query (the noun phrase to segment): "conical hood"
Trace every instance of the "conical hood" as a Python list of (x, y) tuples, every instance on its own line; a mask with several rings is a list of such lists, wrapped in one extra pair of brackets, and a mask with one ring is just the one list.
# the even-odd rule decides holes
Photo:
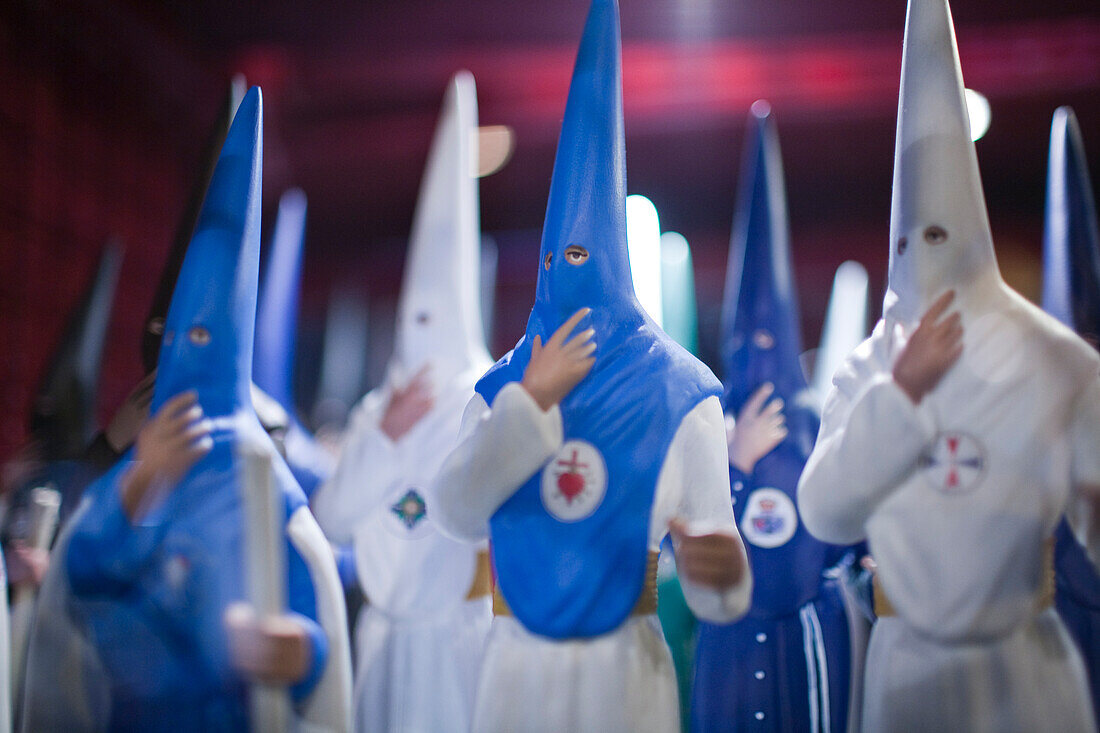
[(823, 406), (826, 397), (831, 387), (833, 375), (847, 357), (867, 336), (868, 290), (868, 276), (864, 267), (855, 261), (846, 261), (839, 266), (836, 272), (820, 341), (816, 356), (813, 377), (813, 389), (819, 407)]
[(889, 286), (884, 305), (884, 315), (906, 325), (914, 324), (938, 295), (949, 289), (956, 289), (955, 307), (964, 312), (985, 308), (1004, 288), (997, 268), (974, 145), (971, 138), (961, 70), (949, 6), (946, 0), (910, 0), (905, 31), (896, 142), (890, 232)]
[(482, 370), (491, 360), (485, 345), (480, 302), (480, 228), (476, 170), (478, 157), (476, 89), (472, 75), (464, 71), (455, 75), (447, 89), (421, 186), (412, 229), (397, 317), (394, 351), (387, 378), (400, 384), (429, 362), (437, 384), (472, 368)]
[(220, 152), (235, 113), (246, 91), (245, 79), (238, 74), (232, 80), (224, 101), (204, 147), (199, 169), (180, 220), (143, 329), (141, 347), (143, 365), (147, 374), (156, 368), (168, 309), (183, 260), (195, 229), (197, 219)]
[(722, 314), (720, 348), (725, 384), (725, 407), (736, 411), (763, 382), (773, 382), (777, 394), (789, 402), (807, 386), (798, 358), (802, 350), (797, 299), (793, 279), (783, 173), (777, 133), (770, 106), (759, 100), (752, 108), (742, 169), (738, 207), (734, 219)]
[(151, 412), (155, 412), (167, 399), (185, 390), (195, 389), (205, 413), (212, 417), (223, 416), (249, 405), (259, 259), (262, 156), (262, 100), (259, 88), (253, 87), (242, 101), (222, 149), (193, 236), (182, 265), (168, 313)]
[(48, 461), (74, 458), (82, 453), (95, 432), (95, 413), (103, 351), (122, 259), (122, 247), (112, 241), (105, 248), (100, 258), (97, 270), (80, 301), (70, 315), (63, 334), (33, 403), (30, 428), (34, 439), (40, 442), (44, 459)]
[[(594, 637), (621, 626), (637, 602), (644, 581), (650, 519), (662, 461), (686, 415), (707, 399), (718, 396), (721, 387), (709, 370), (661, 330), (639, 305), (632, 283), (626, 235), (625, 167), (618, 10), (615, 0), (593, 0), (576, 62), (557, 151), (541, 247), (536, 298), (523, 338), (474, 387), (491, 407), (504, 385), (521, 380), (530, 360), (536, 336), (546, 341), (561, 323), (582, 307), (592, 308), (577, 328), (593, 328), (594, 362), (588, 374), (559, 401), (564, 441), (562, 452), (523, 482), (489, 521), (498, 588), (517, 619), (532, 633), (559, 639)], [(573, 503), (574, 488), (600, 498)]]
[[(600, 332), (599, 320), (610, 325), (624, 319), (635, 322), (643, 317), (632, 283), (626, 233), (626, 181), (621, 72), (621, 46), (617, 3), (612, 0), (593, 0), (577, 56), (556, 155), (542, 237), (539, 273), (532, 321), (538, 325), (544, 339), (581, 307), (593, 307), (592, 322)], [(585, 248), (590, 256), (580, 267), (565, 258), (565, 248), (575, 244)]]
[(304, 244), (307, 202), (305, 195), (300, 189), (291, 189), (284, 193), (280, 200), (272, 243), (264, 273), (256, 325), (256, 339), (253, 369), (255, 383), (292, 415), (296, 414), (293, 387), (294, 363), (298, 315), (302, 256)]
[(1068, 107), (1061, 107), (1055, 111), (1052, 124), (1049, 156), (1044, 243), (1044, 271), (1042, 305), (1044, 309), (1097, 346), (1100, 341), (1100, 238), (1094, 197), (1090, 182), (1082, 135), (1074, 111)]

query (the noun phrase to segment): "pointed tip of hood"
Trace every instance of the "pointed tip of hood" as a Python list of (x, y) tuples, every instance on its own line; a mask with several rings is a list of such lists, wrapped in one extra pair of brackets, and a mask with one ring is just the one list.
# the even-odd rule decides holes
[(264, 391), (275, 400), (290, 414), (295, 414), (293, 382), (302, 264), (306, 230), (307, 198), (300, 188), (290, 188), (280, 198), (275, 225), (262, 281), (257, 316), (253, 368), (253, 381)]
[(222, 147), (237, 110), (248, 89), (244, 76), (238, 73), (231, 78), (216, 119), (206, 139), (199, 168), (193, 182), (157, 285), (144, 326), (141, 341), (142, 361), (147, 374), (156, 368), (168, 309), (183, 260), (192, 237), (211, 177)]
[[(532, 316), (549, 333), (581, 307), (610, 308), (624, 315), (629, 311), (644, 317), (634, 295), (627, 248), (625, 143), (622, 98), (621, 44), (617, 2), (613, 0), (592, 0), (575, 62), (558, 143), (542, 235), (535, 309)], [(580, 268), (568, 263), (563, 253), (571, 245), (583, 246), (589, 253), (588, 259)]]
[(252, 348), (255, 324), (259, 253), (262, 160), (262, 99), (259, 87), (253, 87), (244, 97), (223, 144), (169, 307), (151, 411), (156, 409), (172, 396), (189, 389), (198, 391), (199, 400), (208, 416), (224, 415), (250, 404)]
[(389, 380), (403, 382), (430, 362), (433, 380), (446, 381), (471, 367), (482, 368), (490, 362), (485, 344), (480, 299), (480, 224), (477, 174), (478, 146), (478, 120), (476, 86), (471, 72), (459, 71), (448, 81), (421, 182), (409, 242), (395, 329), (395, 350), (387, 371)]
[(1044, 234), (1042, 307), (1065, 325), (1094, 338), (1100, 335), (1100, 234), (1098, 230), (1096, 205), (1088, 170), (1088, 161), (1080, 128), (1073, 110), (1063, 105), (1055, 111), (1052, 121), (1049, 155)]
[(728, 406), (737, 407), (764, 381), (774, 382), (778, 394), (789, 400), (806, 385), (799, 357), (801, 350), (800, 318), (793, 274), (783, 169), (777, 129), (770, 105), (761, 99), (752, 105), (739, 184), (738, 202), (731, 241), (722, 319), (721, 350)]
[(997, 291), (994, 285), (1000, 283), (975, 149), (971, 136), (961, 68), (948, 0), (910, 0), (906, 20), (899, 99), (891, 209), (889, 283), (885, 313), (904, 323), (914, 323), (937, 296), (948, 289), (955, 289), (962, 311)]
[(82, 451), (94, 432), (98, 386), (103, 354), (123, 256), (123, 246), (116, 240), (110, 239), (101, 253), (96, 270), (77, 305), (72, 310), (33, 402), (30, 423), (31, 432), (41, 444), (45, 460), (72, 458)]

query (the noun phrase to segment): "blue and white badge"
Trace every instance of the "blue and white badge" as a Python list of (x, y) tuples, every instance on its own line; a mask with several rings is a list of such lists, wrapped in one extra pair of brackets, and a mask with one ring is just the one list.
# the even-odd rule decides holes
[(541, 497), (543, 505), (552, 516), (563, 522), (575, 522), (592, 515), (602, 502), (606, 492), (607, 484), (606, 466), (603, 457), (592, 444), (581, 440), (568, 440), (543, 470), (541, 484)]
[(788, 542), (794, 535), (798, 526), (797, 511), (791, 499), (783, 492), (774, 488), (762, 488), (750, 493), (740, 526), (741, 532), (745, 540), (756, 546), (767, 549), (779, 547)]

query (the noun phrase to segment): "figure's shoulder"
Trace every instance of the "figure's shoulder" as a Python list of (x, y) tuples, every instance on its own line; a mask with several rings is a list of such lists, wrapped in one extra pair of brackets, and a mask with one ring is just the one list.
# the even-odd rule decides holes
[(675, 384), (688, 387), (696, 393), (695, 403), (699, 403), (711, 396), (720, 396), (722, 392), (721, 382), (709, 367), (668, 335), (661, 332), (654, 337), (665, 357), (667, 373), (670, 380)]
[(870, 336), (858, 345), (839, 366), (833, 375), (832, 384), (847, 395), (854, 395), (863, 384), (870, 381), (890, 367), (892, 359), (892, 345), (897, 335), (892, 332), (893, 328), (885, 319), (880, 319), (876, 324)]
[(1100, 358), (1095, 349), (1070, 328), (1017, 293), (1010, 291), (1010, 305), (1006, 312), (1024, 338), (1021, 348), (1026, 349), (1030, 360), (1045, 371), (1062, 374), (1070, 381), (1083, 384), (1095, 378), (1100, 371)]

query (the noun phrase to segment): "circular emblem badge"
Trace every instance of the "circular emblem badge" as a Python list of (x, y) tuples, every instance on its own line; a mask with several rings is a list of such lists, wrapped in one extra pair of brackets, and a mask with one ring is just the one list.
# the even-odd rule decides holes
[(767, 549), (776, 548), (788, 542), (794, 535), (798, 526), (798, 518), (796, 509), (790, 498), (783, 492), (774, 488), (762, 488), (754, 491), (749, 495), (740, 525), (742, 536), (749, 542), (756, 546)]
[(974, 437), (960, 432), (949, 431), (940, 433), (932, 447), (920, 458), (920, 468), (931, 485), (938, 490), (947, 494), (961, 494), (970, 492), (979, 485), (985, 473), (986, 457), (984, 448)]
[(541, 484), (541, 499), (546, 510), (557, 519), (564, 522), (575, 522), (590, 516), (600, 505), (606, 493), (607, 481), (606, 465), (599, 451), (590, 443), (579, 440), (568, 440), (542, 471)]

